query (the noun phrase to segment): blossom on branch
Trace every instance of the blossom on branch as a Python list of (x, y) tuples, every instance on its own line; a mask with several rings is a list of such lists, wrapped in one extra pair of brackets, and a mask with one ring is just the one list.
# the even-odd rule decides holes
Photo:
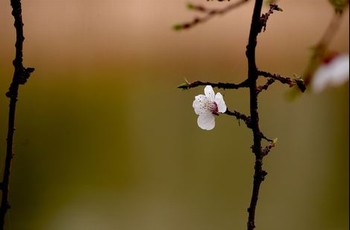
[(342, 54), (344, 55), (339, 55), (327, 60), (322, 64), (318, 68), (314, 74), (313, 79), (311, 83), (312, 90), (317, 93), (322, 91), (327, 87), (333, 86), (337, 86), (342, 84), (349, 80), (349, 54)]
[(225, 102), (221, 93), (215, 93), (211, 85), (207, 85), (204, 89), (204, 95), (202, 94), (195, 96), (195, 100), (193, 102), (193, 107), (195, 112), (198, 116), (197, 123), (200, 128), (206, 130), (210, 130), (214, 128), (215, 126), (215, 115), (219, 115), (219, 113), (224, 113), (227, 109)]

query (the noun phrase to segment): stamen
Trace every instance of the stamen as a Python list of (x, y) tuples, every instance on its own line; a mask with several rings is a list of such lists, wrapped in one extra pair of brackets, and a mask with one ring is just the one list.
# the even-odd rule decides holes
[(217, 102), (213, 102), (211, 105), (211, 110), (212, 114), (217, 115), (219, 115), (218, 111), (218, 107), (216, 103)]

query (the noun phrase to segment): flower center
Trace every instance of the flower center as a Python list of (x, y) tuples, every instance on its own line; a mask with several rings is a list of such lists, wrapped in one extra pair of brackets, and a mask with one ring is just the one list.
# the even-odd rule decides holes
[(218, 111), (218, 107), (216, 103), (217, 102), (213, 102), (211, 108), (211, 110), (212, 114), (217, 115), (219, 115)]
[(204, 105), (204, 108), (209, 111), (213, 114), (215, 115), (219, 115), (218, 111), (218, 107), (216, 103), (216, 102), (211, 101), (207, 101)]

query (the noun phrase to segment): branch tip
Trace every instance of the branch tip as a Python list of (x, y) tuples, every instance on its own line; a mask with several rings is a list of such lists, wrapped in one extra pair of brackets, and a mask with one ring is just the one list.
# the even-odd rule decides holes
[(294, 80), (297, 86), (300, 90), (301, 92), (305, 92), (306, 88), (306, 85), (303, 79), (301, 78), (298, 78), (294, 79)]
[(278, 138), (275, 138), (275, 139), (268, 141), (270, 142), (262, 151), (262, 155), (264, 156), (268, 155), (268, 154), (273, 147), (275, 147), (277, 142)]
[(268, 12), (264, 14), (262, 14), (260, 18), (261, 24), (261, 28), (263, 31), (264, 32), (266, 30), (267, 22), (270, 16), (270, 15), (274, 13), (274, 11), (278, 11), (282, 12), (283, 11), (277, 4), (273, 3), (269, 4), (270, 8)]
[[(295, 76), (294, 77), (294, 78), (282, 76), (277, 74), (273, 74), (269, 72), (263, 71), (258, 71), (258, 73), (259, 75), (264, 77), (273, 79), (280, 82), (280, 83), (289, 85), (289, 87), (292, 87), (297, 86), (300, 91), (303, 92), (306, 90), (306, 85), (303, 79), (299, 77)], [(264, 87), (263, 85), (262, 87)]]
[(190, 3), (186, 4), (187, 9), (191, 10), (195, 10), (205, 14), (205, 15), (199, 18), (194, 18), (192, 21), (181, 24), (178, 25), (175, 30), (188, 29), (200, 23), (203, 23), (207, 21), (212, 18), (216, 15), (220, 15), (224, 14), (233, 9), (237, 8), (243, 4), (249, 1), (250, 0), (240, 0), (235, 3), (229, 5), (223, 8), (219, 9), (209, 9), (203, 6)]

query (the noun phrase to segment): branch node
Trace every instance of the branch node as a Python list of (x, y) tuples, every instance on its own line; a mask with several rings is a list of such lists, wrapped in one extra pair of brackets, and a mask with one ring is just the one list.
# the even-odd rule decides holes
[(26, 83), (29, 78), (31, 74), (32, 73), (33, 73), (35, 69), (31, 67), (25, 68), (23, 67), (18, 74), (18, 83), (22, 85), (24, 85)]
[(258, 87), (257, 88), (257, 93), (259, 93), (264, 90), (267, 90), (269, 86), (273, 84), (275, 81), (276, 80), (272, 78), (268, 78), (267, 82), (263, 85)]
[(276, 137), (274, 140), (270, 140), (268, 145), (262, 150), (262, 155), (264, 156), (268, 155), (268, 154), (273, 147), (275, 147), (278, 139)]
[(264, 181), (266, 176), (268, 173), (266, 171), (262, 170), (260, 176), (261, 181)]
[(17, 97), (18, 86), (20, 85), (24, 85), (27, 81), (31, 75), (31, 73), (33, 73), (35, 69), (31, 67), (26, 68), (21, 65), (19, 67), (15, 68), (14, 77), (13, 76), (13, 81), (10, 86), (8, 92), (5, 93), (6, 97), (15, 99), (16, 95)]

